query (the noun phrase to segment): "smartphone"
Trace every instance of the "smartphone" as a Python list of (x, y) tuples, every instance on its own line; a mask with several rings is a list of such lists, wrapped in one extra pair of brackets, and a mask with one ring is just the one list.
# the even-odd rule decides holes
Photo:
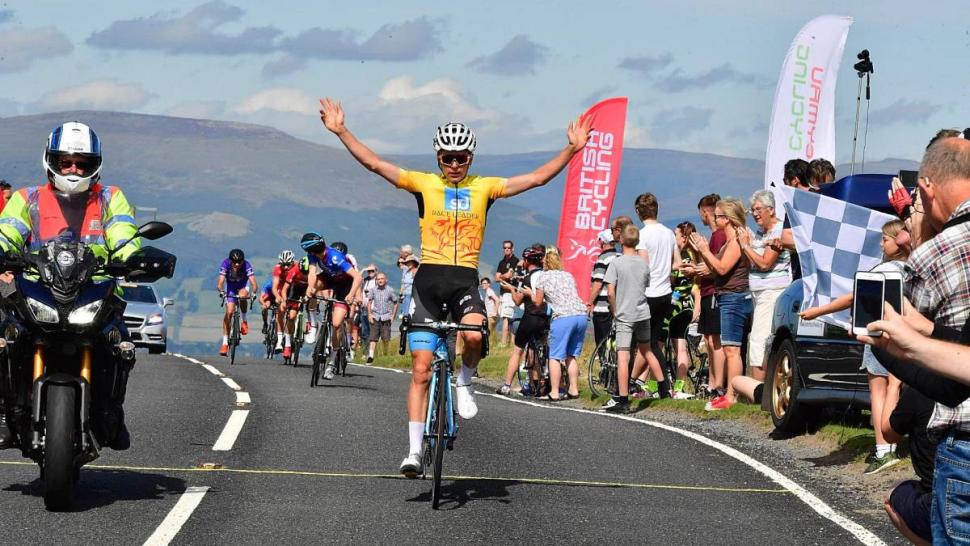
[(902, 274), (899, 272), (884, 272), (883, 275), (885, 279), (884, 294), (885, 292), (885, 301), (890, 304), (896, 313), (902, 315), (903, 311), (902, 303), (903, 293)]
[(906, 170), (902, 170), (898, 172), (898, 177), (905, 188), (916, 188), (918, 185), (918, 171)]
[(852, 334), (857, 335), (866, 335), (876, 337), (880, 336), (881, 332), (868, 332), (867, 325), (872, 322), (883, 318), (883, 304), (885, 297), (885, 278), (882, 273), (859, 272), (855, 274), (854, 285), (854, 291), (852, 309)]

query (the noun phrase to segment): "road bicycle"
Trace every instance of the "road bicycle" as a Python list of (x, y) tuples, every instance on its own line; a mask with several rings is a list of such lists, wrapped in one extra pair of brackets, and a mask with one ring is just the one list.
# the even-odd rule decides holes
[[(697, 323), (690, 323), (685, 336), (687, 344), (688, 366), (687, 374), (684, 378), (684, 391), (695, 396), (703, 396), (708, 377), (708, 355), (700, 349), (700, 343), (703, 338), (697, 331)], [(673, 340), (669, 334), (669, 330), (667, 328), (664, 355), (665, 373), (669, 374), (671, 385), (676, 377), (677, 355)], [(690, 313), (689, 309), (683, 312)]]
[[(230, 320), (230, 328), (227, 341), (228, 343), (230, 367), (234, 364), (236, 350), (241, 341), (241, 311), (240, 306), (241, 300), (248, 300), (250, 309), (255, 300), (255, 296), (249, 296), (245, 298), (236, 297), (236, 304), (234, 308), (233, 314)], [(227, 299), (227, 294), (224, 292), (220, 292), (221, 303), (219, 307), (224, 307)]]
[(307, 307), (306, 302), (301, 301), (297, 309), (293, 333), (291, 337), (291, 351), (289, 359), (284, 358), (284, 364), (291, 364), (295, 367), (299, 366), (300, 353), (305, 339), (307, 320)]
[[(520, 388), (521, 394), (534, 397), (544, 397), (550, 392), (549, 369), (548, 328), (544, 328), (542, 332), (530, 338), (523, 349), (521, 362), (516, 375)], [(522, 319), (512, 319), (512, 325)], [(563, 365), (564, 373), (562, 377), (566, 377), (565, 368)]]
[(333, 350), (330, 343), (331, 339), (343, 340), (334, 356), (334, 371), (342, 376), (346, 376), (346, 369), (349, 358), (349, 349), (347, 329), (347, 320), (343, 321), (339, 328), (335, 329), (332, 324), (332, 313), (334, 304), (346, 304), (343, 300), (334, 299), (323, 297), (317, 297), (318, 301), (322, 302), (323, 309), (318, 309), (318, 335), (312, 355), (311, 388), (319, 384), (321, 366), (326, 366)]
[(266, 349), (266, 358), (271, 360), (274, 358), (277, 338), (277, 314), (279, 311), (279, 306), (274, 303), (269, 308), (267, 311), (267, 316), (269, 320), (264, 338), (264, 345)]
[(588, 373), (588, 382), (593, 398), (606, 394), (615, 397), (618, 393), (618, 366), (615, 323), (611, 328), (609, 335), (602, 340), (590, 356), (587, 367)]
[[(481, 357), (486, 357), (488, 353), (488, 339), (489, 333), (487, 319), (480, 326), (440, 321), (420, 324), (420, 329), (433, 331), (438, 335), (434, 353), (431, 381), (428, 392), (428, 402), (424, 433), (425, 448), (424, 453), (425, 461), (424, 468), (432, 468), (432, 508), (437, 509), (440, 503), (443, 454), (445, 449), (452, 450), (459, 430), (456, 410), (454, 406), (451, 382), (453, 371), (454, 357), (448, 346), (448, 339), (451, 334), (461, 331), (473, 331), (482, 333)], [(400, 341), (399, 354), (405, 354), (408, 329), (412, 328), (409, 317), (405, 317), (400, 328)]]

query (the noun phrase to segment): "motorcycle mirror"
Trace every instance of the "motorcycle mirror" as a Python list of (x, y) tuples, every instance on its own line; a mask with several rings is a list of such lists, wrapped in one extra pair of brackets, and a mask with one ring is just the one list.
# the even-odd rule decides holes
[(170, 234), (173, 230), (172, 226), (164, 222), (156, 221), (151, 221), (139, 227), (134, 237), (141, 237), (150, 240), (155, 240)]

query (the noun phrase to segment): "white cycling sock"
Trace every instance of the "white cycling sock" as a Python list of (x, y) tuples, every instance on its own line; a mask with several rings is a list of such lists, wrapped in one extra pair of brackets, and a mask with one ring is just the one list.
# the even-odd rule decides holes
[(409, 437), (409, 454), (423, 454), (424, 423), (419, 421), (408, 421)]
[(277, 341), (281, 343), (282, 342), (284, 338), (284, 334), (281, 333), (277, 333)]
[(241, 318), (243, 322), (248, 322), (247, 319), (247, 312), (242, 312), (241, 314)]
[(285, 334), (284, 337), (284, 346), (288, 347), (291, 346), (290, 334)]
[(470, 368), (463, 364), (462, 365), (458, 375), (457, 381), (457, 385), (463, 386), (471, 384), (475, 372), (475, 368)]
[(224, 344), (228, 344), (228, 336), (226, 335), (225, 334), (222, 338), (222, 343)]
[(888, 454), (892, 449), (891, 444), (876, 444), (876, 458), (880, 458)]

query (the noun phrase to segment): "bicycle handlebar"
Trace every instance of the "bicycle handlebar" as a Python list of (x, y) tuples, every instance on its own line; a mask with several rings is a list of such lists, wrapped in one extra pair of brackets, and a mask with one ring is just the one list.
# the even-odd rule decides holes
[(487, 319), (483, 320), (480, 326), (469, 324), (440, 321), (420, 323), (416, 325), (412, 325), (409, 317), (405, 317), (400, 326), (400, 333), (399, 354), (403, 355), (406, 351), (406, 342), (407, 338), (406, 333), (413, 327), (421, 329), (428, 329), (433, 330), (443, 337), (447, 337), (451, 332), (464, 331), (471, 331), (480, 332), (482, 335), (481, 358), (485, 358), (489, 352), (489, 332)]

